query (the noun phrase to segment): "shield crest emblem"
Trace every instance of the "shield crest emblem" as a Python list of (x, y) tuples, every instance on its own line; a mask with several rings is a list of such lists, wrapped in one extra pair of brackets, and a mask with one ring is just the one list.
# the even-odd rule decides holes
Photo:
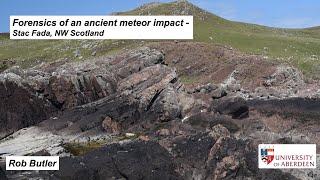
[(265, 148), (261, 149), (261, 159), (264, 163), (269, 164), (273, 161), (274, 157), (274, 148)]

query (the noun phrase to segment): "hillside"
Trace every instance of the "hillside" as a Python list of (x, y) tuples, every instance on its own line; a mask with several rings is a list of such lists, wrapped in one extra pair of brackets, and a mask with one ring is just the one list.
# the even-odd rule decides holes
[[(320, 53), (320, 32), (319, 27), (304, 29), (280, 29), (251, 24), (229, 21), (197, 7), (185, 1), (179, 1), (170, 3), (153, 3), (142, 6), (127, 12), (114, 13), (116, 14), (139, 15), (192, 15), (195, 17), (194, 28), (194, 41), (226, 45), (246, 53), (263, 55), (267, 58), (282, 62), (289, 63), (296, 66), (310, 77), (315, 77), (319, 78), (320, 65), (319, 61)], [(33, 65), (37, 62), (68, 58), (69, 59), (86, 59), (92, 55), (104, 55), (125, 48), (134, 48), (138, 44), (144, 44), (144, 41), (137, 43), (137, 41), (45, 41), (15, 41), (9, 40), (2, 35), (0, 46), (0, 56), (2, 60), (15, 60), (17, 64), (26, 67)], [(10, 62), (5, 65), (2, 65), (2, 69), (10, 66)], [(77, 54), (80, 50), (81, 55)]]
[(197, 7), (185, 1), (172, 2), (174, 3), (146, 5), (123, 14), (137, 15), (158, 15), (162, 14), (169, 15), (193, 15), (195, 20), (194, 25), (195, 31), (194, 40), (200, 42), (216, 43), (230, 46), (250, 54), (258, 54), (272, 58), (282, 62), (287, 62), (297, 66), (305, 73), (310, 74), (320, 72), (319, 62), (320, 52), (320, 31), (319, 27), (304, 29), (285, 29), (273, 28), (252, 24), (229, 21)]

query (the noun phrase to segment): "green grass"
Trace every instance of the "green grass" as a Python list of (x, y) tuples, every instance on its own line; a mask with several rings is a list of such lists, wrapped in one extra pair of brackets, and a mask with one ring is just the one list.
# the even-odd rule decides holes
[[(70, 60), (82, 60), (89, 59), (93, 57), (93, 53), (96, 52), (95, 56), (100, 56), (104, 55), (113, 54), (122, 50), (125, 48), (131, 48), (137, 43), (134, 41), (128, 41), (100, 40), (10, 40), (7, 34), (0, 34), (0, 70), (5, 68), (8, 66), (2, 67), (4, 65), (4, 61), (8, 60), (12, 60), (16, 62), (16, 64), (24, 68), (31, 67), (38, 64), (42, 62), (48, 62), (67, 59)], [(80, 55), (76, 57), (75, 55), (75, 51), (79, 51)]]
[(187, 76), (180, 76), (180, 79), (183, 84), (187, 85), (192, 84), (198, 81), (198, 78), (197, 77)]
[(8, 65), (6, 64), (2, 64), (1, 62), (0, 67), (0, 72), (1, 72), (8, 68)]
[(92, 140), (88, 142), (73, 142), (65, 143), (63, 146), (68, 152), (75, 156), (80, 156), (85, 154), (91, 151), (98, 149), (103, 146), (109, 144), (114, 143), (112, 142), (117, 142), (125, 140), (136, 140), (140, 135), (144, 135), (141, 133), (135, 133), (135, 135), (131, 137), (128, 137), (124, 134), (122, 134), (118, 136), (114, 136), (110, 139), (106, 140)]
[(99, 148), (103, 146), (104, 144), (105, 143), (98, 142), (92, 141), (94, 142), (82, 143), (68, 143), (64, 145), (64, 148), (70, 153), (75, 156), (80, 156), (85, 154), (89, 152)]
[[(179, 3), (174, 2), (162, 4), (142, 6), (134, 10), (116, 14), (129, 15), (171, 15), (175, 14), (184, 15), (194, 15), (194, 41), (225, 45), (230, 46), (245, 53), (262, 55), (279, 62), (286, 63), (296, 66), (305, 74), (310, 77), (316, 78), (320, 78), (320, 27), (304, 29), (280, 29), (251, 24), (230, 21), (219, 17), (211, 13), (205, 11), (191, 4), (182, 2)], [(102, 41), (58, 40), (49, 41), (47, 40), (10, 40), (3, 35), (0, 35), (0, 60), (13, 59), (20, 65), (24, 67), (29, 67), (44, 61), (49, 61), (66, 58), (74, 60), (80, 59), (75, 57), (73, 52), (78, 48), (81, 52), (82, 59), (90, 59), (93, 50), (97, 50), (97, 56), (118, 52), (124, 48), (133, 48), (137, 46), (137, 41), (116, 41), (106, 40)], [(91, 43), (98, 45), (94, 48), (84, 48), (83, 46)]]

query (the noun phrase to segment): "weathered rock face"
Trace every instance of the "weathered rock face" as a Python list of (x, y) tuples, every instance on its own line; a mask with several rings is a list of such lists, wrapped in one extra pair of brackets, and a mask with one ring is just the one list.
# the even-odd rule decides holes
[(4, 74), (0, 74), (0, 135), (0, 139), (11, 133), (24, 127), (32, 125), (37, 123), (49, 117), (50, 113), (54, 111), (54, 107), (45, 99), (38, 96), (36, 90), (31, 87), (28, 83), (24, 81), (22, 77), (16, 74), (10, 73), (6, 73)]
[(179, 89), (181, 85), (177, 80), (177, 76), (174, 70), (165, 66), (161, 65), (157, 65), (155, 66), (149, 67), (124, 79), (119, 82), (118, 91), (122, 93), (120, 94), (125, 96), (129, 95), (135, 99), (133, 100), (139, 102), (139, 109), (146, 112), (150, 115), (157, 115), (156, 120), (161, 120), (163, 121), (173, 119), (180, 116), (181, 110), (179, 102), (176, 93)]
[[(160, 52), (147, 49), (142, 49), (128, 54), (122, 55), (108, 59), (98, 59), (91, 62), (65, 64), (50, 71), (54, 71), (53, 75), (49, 78), (48, 86), (45, 92), (51, 102), (57, 106), (64, 109), (92, 102), (116, 93), (120, 93), (125, 90), (121, 88), (122, 84), (128, 81), (140, 75), (136, 75), (139, 71), (143, 71), (147, 67), (151, 68), (157, 64), (161, 64), (163, 61), (163, 56)], [(42, 70), (47, 70), (47, 67), (43, 67)], [(143, 78), (147, 78), (154, 75), (150, 74), (149, 76)], [(147, 74), (139, 74), (143, 76)], [(153, 69), (159, 69), (160, 67)]]
[(94, 101), (109, 95), (115, 92), (114, 88), (115, 82), (111, 79), (106, 76), (99, 76), (92, 74), (76, 76), (64, 76), (66, 75), (58, 76), (54, 76), (50, 77), (49, 81), (49, 85), (47, 89), (48, 98), (56, 107), (65, 109), (69, 108)]
[(128, 126), (143, 117), (155, 121), (167, 121), (175, 118), (180, 117), (182, 108), (176, 93), (182, 88), (174, 69), (170, 68), (163, 64), (164, 60), (164, 55), (157, 51), (146, 48), (125, 54), (109, 58), (98, 59), (88, 62), (77, 63), (47, 64), (36, 67), (32, 69), (22, 70), (16, 67), (9, 69), (0, 75), (0, 89), (1, 95), (0, 110), (1, 138), (21, 128), (36, 124), (49, 117), (52, 112), (71, 109), (74, 107), (86, 104), (93, 107), (98, 103), (89, 104), (100, 99), (107, 98), (109, 102), (103, 106), (112, 106), (111, 110), (101, 111), (95, 115), (101, 122), (100, 116), (104, 116), (108, 115), (118, 121), (119, 125), (123, 122)]
[(177, 93), (173, 87), (169, 87), (167, 88), (162, 90), (162, 92), (160, 93), (158, 98), (153, 98), (154, 102), (152, 106), (150, 108), (150, 112), (148, 113), (155, 114), (156, 114), (158, 120), (162, 122), (167, 121), (169, 121), (176, 118), (181, 118), (181, 110), (182, 104), (180, 104), (179, 99), (177, 95)]

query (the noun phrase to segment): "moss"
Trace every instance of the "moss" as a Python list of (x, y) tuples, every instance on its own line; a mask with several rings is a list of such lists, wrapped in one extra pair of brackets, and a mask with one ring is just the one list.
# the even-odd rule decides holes
[(197, 77), (189, 76), (181, 76), (180, 78), (182, 83), (188, 85), (188, 84), (192, 84), (198, 81), (198, 78)]
[(64, 148), (73, 155), (78, 156), (84, 155), (85, 154), (91, 151), (99, 148), (103, 146), (105, 144), (101, 142), (91, 141), (93, 142), (83, 143), (68, 143), (64, 144)]
[(7, 69), (9, 67), (7, 66), (9, 65), (0, 63), (0, 72), (1, 72)]

